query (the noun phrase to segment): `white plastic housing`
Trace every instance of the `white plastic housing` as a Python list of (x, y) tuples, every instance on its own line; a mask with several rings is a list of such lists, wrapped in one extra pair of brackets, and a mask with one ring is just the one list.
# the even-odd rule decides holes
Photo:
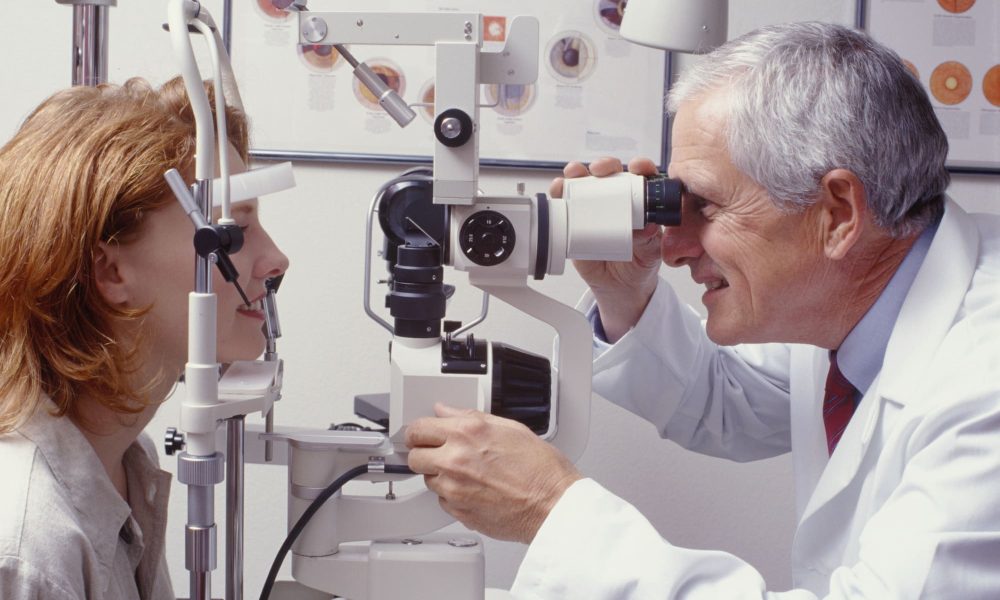
[[(492, 373), (462, 375), (454, 374), (442, 375), (441, 364), (440, 338), (421, 339), (396, 337), (393, 341), (391, 364), (390, 412), (389, 416), (390, 430), (388, 435), (399, 451), (406, 451), (404, 438), (406, 426), (418, 418), (434, 415), (433, 407), (436, 402), (444, 402), (456, 408), (478, 410), (490, 413)], [(488, 346), (486, 364), (490, 366), (492, 359), (492, 347)]]
[(699, 54), (708, 52), (725, 42), (727, 38), (728, 0), (630, 0), (626, 6), (620, 30), (621, 37), (632, 42), (660, 49)]
[(627, 172), (605, 177), (590, 177), (567, 179), (564, 184), (563, 199), (566, 215), (566, 257), (572, 259), (622, 261), (630, 261), (632, 257), (632, 231), (644, 227), (645, 178)]
[[(284, 162), (230, 176), (230, 202), (233, 203), (256, 198), (260, 196), (293, 188), (296, 184), (291, 162)], [(213, 197), (213, 205), (217, 207), (221, 205), (222, 191), (221, 178), (212, 179)]]

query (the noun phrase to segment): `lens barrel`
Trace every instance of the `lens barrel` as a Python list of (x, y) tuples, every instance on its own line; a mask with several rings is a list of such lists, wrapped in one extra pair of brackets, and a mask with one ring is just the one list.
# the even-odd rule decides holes
[(447, 291), (442, 282), (443, 276), (440, 247), (436, 246), (412, 246), (404, 244), (398, 247), (397, 262), (393, 268), (393, 279), (390, 291), (386, 299), (390, 313), (394, 320), (394, 332), (397, 336), (417, 338), (430, 338), (439, 337), (441, 333), (441, 321), (445, 315)]
[(678, 226), (681, 222), (683, 183), (679, 180), (661, 177), (646, 178), (645, 185), (645, 224), (653, 223), (665, 226)]

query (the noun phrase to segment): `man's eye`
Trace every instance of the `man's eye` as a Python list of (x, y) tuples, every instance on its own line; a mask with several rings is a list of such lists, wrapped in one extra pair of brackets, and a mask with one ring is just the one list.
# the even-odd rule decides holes
[(703, 198), (692, 194), (690, 197), (695, 208), (703, 217), (708, 217), (711, 213), (714, 205), (710, 202)]

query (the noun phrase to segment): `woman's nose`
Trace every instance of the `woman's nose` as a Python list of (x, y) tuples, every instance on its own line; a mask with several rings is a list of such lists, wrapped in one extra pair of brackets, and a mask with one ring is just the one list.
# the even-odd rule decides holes
[(254, 276), (261, 279), (265, 279), (283, 274), (287, 269), (289, 265), (289, 259), (277, 246), (268, 234), (264, 232), (264, 238), (261, 253), (255, 265)]

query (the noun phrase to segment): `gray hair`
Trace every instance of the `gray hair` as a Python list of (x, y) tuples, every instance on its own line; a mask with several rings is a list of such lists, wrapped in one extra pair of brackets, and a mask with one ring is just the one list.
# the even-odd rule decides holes
[(668, 95), (666, 108), (672, 116), (686, 100), (717, 90), (729, 93), (728, 147), (733, 164), (766, 189), (778, 207), (794, 213), (817, 199), (821, 177), (836, 168), (851, 170), (863, 183), (876, 224), (897, 238), (919, 232), (943, 212), (943, 194), (951, 179), (944, 165), (949, 144), (924, 90), (896, 53), (861, 32), (840, 25), (812, 22), (767, 26), (728, 42), (683, 73)]

